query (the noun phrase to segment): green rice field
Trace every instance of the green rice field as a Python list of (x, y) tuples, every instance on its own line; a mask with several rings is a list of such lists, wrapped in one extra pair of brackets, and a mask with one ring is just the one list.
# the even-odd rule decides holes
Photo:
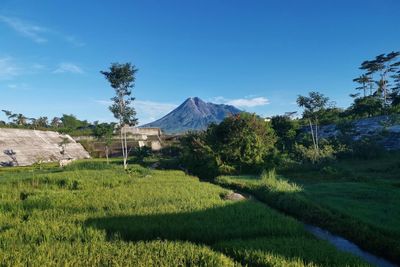
[(32, 167), (26, 168), (0, 169), (0, 266), (193, 266), (369, 266), (355, 256), (339, 251), (326, 242), (315, 238), (305, 230), (303, 224), (270, 208), (264, 204), (250, 200), (234, 201), (224, 199), (230, 191), (217, 185), (203, 182), (180, 171), (162, 171), (146, 169), (138, 165), (131, 165), (129, 172), (122, 171), (121, 166), (114, 164), (106, 165), (103, 160), (77, 162), (63, 169), (53, 166), (46, 166), (42, 169)]

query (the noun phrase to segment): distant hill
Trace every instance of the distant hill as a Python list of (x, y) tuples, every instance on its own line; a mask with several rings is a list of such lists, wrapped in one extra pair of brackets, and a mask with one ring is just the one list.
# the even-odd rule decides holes
[(142, 127), (158, 127), (162, 129), (164, 133), (171, 134), (183, 133), (189, 131), (193, 131), (206, 129), (209, 124), (214, 123), (220, 123), (225, 118), (230, 115), (237, 114), (242, 111), (233, 106), (229, 105), (209, 103), (205, 102), (197, 97), (186, 99), (179, 107), (178, 107), (165, 116), (158, 120), (141, 126)]

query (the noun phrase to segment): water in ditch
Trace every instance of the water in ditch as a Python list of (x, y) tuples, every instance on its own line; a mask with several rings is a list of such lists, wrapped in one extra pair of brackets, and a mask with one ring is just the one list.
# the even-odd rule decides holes
[(306, 224), (305, 225), (306, 230), (308, 231), (318, 238), (322, 239), (327, 241), (334, 246), (339, 250), (350, 253), (357, 256), (361, 258), (367, 262), (373, 265), (381, 267), (394, 267), (399, 266), (384, 259), (362, 250), (358, 246), (351, 242), (339, 236), (333, 234), (321, 228)]

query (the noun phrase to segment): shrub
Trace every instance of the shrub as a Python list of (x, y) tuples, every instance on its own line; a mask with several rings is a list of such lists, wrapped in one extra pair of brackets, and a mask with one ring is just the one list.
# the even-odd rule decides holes
[(145, 158), (151, 156), (153, 154), (151, 148), (146, 146), (142, 146), (144, 147), (135, 147), (132, 151), (132, 155), (136, 158), (138, 162), (143, 162)]
[(384, 148), (379, 144), (378, 143), (376, 138), (369, 137), (365, 137), (353, 143), (353, 156), (357, 158), (364, 159), (372, 159), (377, 158), (383, 155), (385, 152)]
[(272, 156), (275, 151), (274, 145), (276, 141), (276, 137), (269, 123), (253, 114), (242, 113), (238, 115), (227, 118), (218, 125), (212, 124), (205, 132), (197, 133), (192, 133), (181, 139), (182, 153), (181, 157), (182, 163), (190, 172), (203, 178), (213, 178), (220, 174), (245, 173), (252, 173), (259, 174), (265, 167), (272, 162)]
[(181, 139), (181, 143), (183, 148), (181, 159), (183, 166), (191, 173), (200, 177), (204, 179), (211, 179), (215, 177), (218, 173), (218, 167), (216, 157), (211, 148), (205, 143), (204, 138), (204, 134), (198, 133), (192, 133)]
[(312, 146), (307, 147), (301, 144), (295, 144), (295, 154), (298, 160), (299, 160), (304, 163), (313, 163), (313, 164), (325, 162), (333, 160), (335, 157), (334, 153), (335, 151), (332, 145), (326, 144), (321, 146), (319, 150), (315, 150)]

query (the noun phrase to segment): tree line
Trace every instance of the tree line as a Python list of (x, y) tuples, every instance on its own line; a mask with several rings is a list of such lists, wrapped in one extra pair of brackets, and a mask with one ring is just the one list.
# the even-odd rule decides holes
[(95, 122), (91, 123), (86, 120), (79, 120), (75, 115), (69, 114), (70, 115), (64, 114), (60, 117), (54, 117), (51, 119), (45, 116), (40, 117), (36, 118), (30, 118), (20, 113), (15, 113), (9, 110), (2, 110), (6, 117), (8, 121), (0, 121), (0, 127), (5, 128), (19, 128), (23, 129), (46, 130), (52, 130), (68, 134), (81, 136), (94, 135), (94, 130), (99, 123)]
[[(344, 134), (340, 140), (321, 140), (319, 136), (319, 125), (335, 123), (342, 126), (343, 133), (346, 132), (346, 122), (356, 119), (379, 115), (398, 114), (400, 110), (400, 52), (390, 52), (362, 62), (360, 68), (363, 73), (352, 81), (357, 83), (357, 93), (349, 95), (355, 99), (349, 108), (343, 109), (338, 107), (326, 96), (321, 93), (314, 91), (305, 96), (298, 95), (297, 105), (303, 109), (303, 114), (299, 119), (294, 116), (296, 112), (288, 112), (283, 115), (273, 116), (270, 121), (253, 114), (242, 113), (238, 115), (229, 117), (219, 125), (211, 124), (205, 132), (190, 133), (180, 138), (180, 159), (182, 164), (199, 176), (207, 176), (218, 173), (237, 173), (260, 170), (269, 164), (284, 156), (295, 160), (315, 162), (349, 153), (357, 153), (358, 149), (367, 148), (370, 143), (360, 145), (359, 142), (353, 142)], [(119, 135), (124, 162), (124, 168), (127, 169), (127, 159), (129, 155), (126, 127), (137, 125), (136, 113), (133, 104), (132, 90), (135, 84), (137, 68), (130, 63), (112, 63), (108, 70), (99, 72), (106, 78), (115, 93), (109, 109), (118, 121), (117, 123), (91, 123), (77, 119), (74, 115), (64, 115), (60, 118), (56, 117), (50, 120), (46, 117), (28, 118), (21, 114), (3, 110), (9, 122), (0, 121), (0, 127), (15, 127), (35, 129), (49, 129), (74, 135), (91, 135), (106, 142), (106, 151), (114, 134)], [(310, 131), (304, 131), (304, 127), (308, 127)]]
[[(179, 146), (179, 164), (190, 172), (203, 178), (213, 178), (222, 174), (259, 173), (261, 170), (284, 164), (312, 164), (316, 165), (339, 158), (356, 157), (362, 158), (379, 156), (384, 151), (375, 138), (364, 137), (355, 141), (352, 135), (353, 131), (352, 120), (379, 115), (400, 114), (400, 51), (391, 53), (379, 55), (373, 59), (364, 61), (359, 69), (365, 72), (353, 80), (359, 85), (355, 89), (359, 92), (351, 95), (354, 99), (353, 103), (346, 109), (339, 108), (325, 95), (316, 91), (312, 91), (307, 95), (298, 95), (296, 103), (304, 111), (299, 118), (295, 116), (297, 112), (290, 112), (267, 119), (262, 118), (254, 114), (248, 114), (244, 113), (226, 118), (220, 125), (211, 125), (205, 132), (191, 133), (181, 138)], [(335, 124), (340, 133), (330, 138), (320, 138), (320, 125)]]

